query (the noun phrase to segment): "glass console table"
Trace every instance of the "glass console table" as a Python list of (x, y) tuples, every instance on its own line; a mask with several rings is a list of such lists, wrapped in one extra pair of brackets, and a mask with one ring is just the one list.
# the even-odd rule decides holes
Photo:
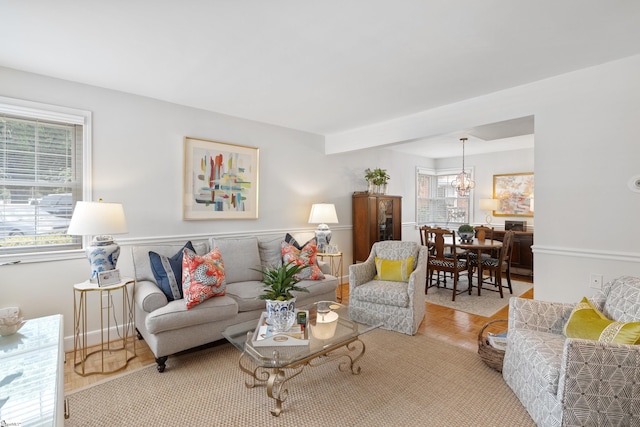
[(242, 352), (239, 361), (239, 368), (250, 377), (245, 382), (246, 387), (252, 388), (259, 384), (267, 384), (267, 395), (276, 401), (276, 408), (270, 412), (275, 416), (280, 415), (283, 403), (288, 395), (287, 382), (301, 373), (306, 366), (317, 366), (338, 359), (345, 359), (338, 365), (341, 371), (349, 370), (356, 375), (361, 372), (357, 362), (365, 353), (365, 344), (358, 338), (363, 334), (382, 326), (382, 317), (379, 323), (368, 325), (351, 320), (348, 307), (331, 301), (332, 311), (338, 314), (335, 333), (328, 339), (318, 339), (312, 332), (316, 324), (317, 315), (317, 303), (300, 309), (309, 311), (307, 327), (310, 327), (308, 344), (291, 346), (280, 345), (268, 346), (255, 346), (254, 335), (258, 322), (254, 320), (230, 326), (223, 333), (224, 337)]
[(25, 324), (16, 334), (0, 337), (0, 425), (30, 426), (63, 426), (65, 417), (64, 390), (64, 363), (62, 315), (54, 315), (45, 317), (27, 320)]

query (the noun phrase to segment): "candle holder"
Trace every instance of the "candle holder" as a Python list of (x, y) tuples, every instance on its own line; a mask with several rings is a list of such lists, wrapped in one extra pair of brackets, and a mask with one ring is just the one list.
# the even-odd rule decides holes
[(335, 334), (339, 317), (337, 313), (330, 308), (335, 303), (327, 301), (321, 301), (317, 303), (316, 308), (317, 312), (315, 324), (311, 324), (311, 332), (315, 338), (324, 340), (332, 338)]

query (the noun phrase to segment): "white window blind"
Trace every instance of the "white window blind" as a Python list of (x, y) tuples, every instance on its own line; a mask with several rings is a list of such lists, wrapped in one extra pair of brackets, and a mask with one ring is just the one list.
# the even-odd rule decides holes
[(418, 225), (431, 224), (461, 224), (470, 223), (472, 219), (470, 210), (471, 202), (471, 197), (458, 197), (456, 190), (451, 186), (451, 182), (455, 180), (458, 171), (446, 170), (437, 171), (423, 168), (417, 168), (416, 173), (416, 221)]
[(0, 255), (24, 252), (36, 252), (74, 249), (82, 247), (80, 237), (68, 236), (66, 233), (76, 201), (82, 200), (83, 193), (85, 129), (89, 114), (70, 114), (59, 111), (32, 108), (14, 104), (0, 103)]

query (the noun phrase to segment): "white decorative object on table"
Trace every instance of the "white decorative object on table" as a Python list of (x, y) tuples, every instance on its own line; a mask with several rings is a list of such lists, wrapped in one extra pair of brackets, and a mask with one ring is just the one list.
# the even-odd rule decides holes
[(7, 336), (15, 334), (25, 323), (24, 319), (20, 315), (20, 311), (18, 307), (9, 307), (0, 309), (0, 336)]

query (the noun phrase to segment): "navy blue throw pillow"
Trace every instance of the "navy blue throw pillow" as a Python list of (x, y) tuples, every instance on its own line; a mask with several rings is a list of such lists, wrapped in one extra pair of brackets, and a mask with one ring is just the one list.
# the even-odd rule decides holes
[(152, 251), (148, 252), (152, 271), (158, 286), (166, 296), (169, 301), (171, 301), (183, 298), (182, 279), (182, 269), (183, 249), (187, 248), (195, 252), (191, 241), (188, 241), (183, 248), (179, 250), (176, 254), (171, 257), (167, 257)]

